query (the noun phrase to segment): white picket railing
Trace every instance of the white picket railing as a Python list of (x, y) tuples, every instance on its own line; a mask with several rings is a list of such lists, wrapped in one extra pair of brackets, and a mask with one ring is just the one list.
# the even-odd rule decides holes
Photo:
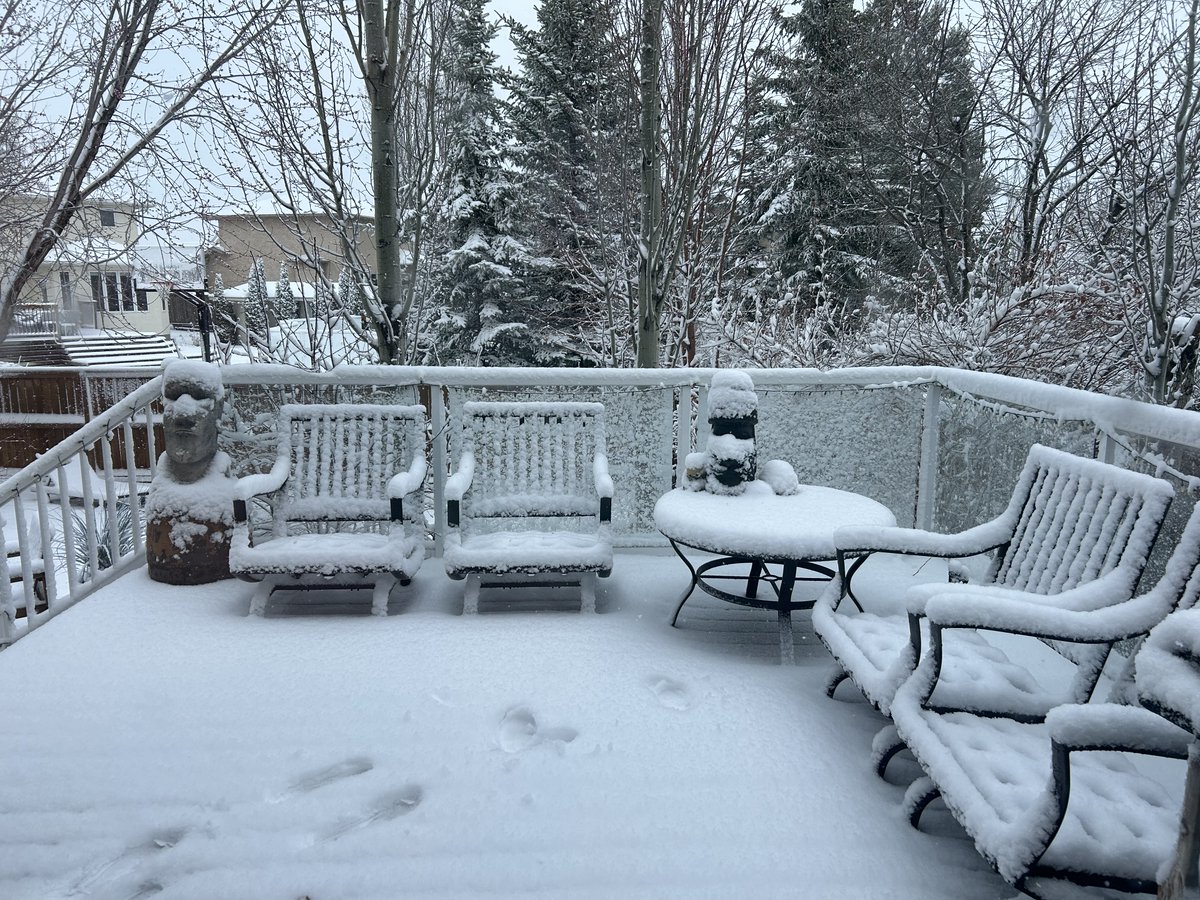
[[(153, 474), (157, 456), (154, 408), (161, 394), (157, 377), (110, 408), (0, 485), (0, 509), (6, 522), (0, 526), (0, 541), (13, 556), (4, 555), (5, 572), (0, 572), (0, 647), (35, 629), (66, 608), (145, 560), (144, 525), (140, 496)], [(138, 433), (143, 436), (142, 450), (147, 465), (137, 467)], [(44, 585), (45, 605), (37, 595), (39, 584)], [(21, 596), (19, 603), (13, 596), (14, 587)]]
[[(893, 506), (907, 504), (909, 521), (926, 528), (934, 524), (938, 498), (952, 485), (939, 485), (939, 452), (952, 409), (964, 408), (1043, 421), (1047, 429), (1071, 429), (1087, 438), (1087, 452), (1160, 470), (1188, 487), (1200, 486), (1200, 474), (1154, 454), (1153, 442), (1200, 453), (1200, 414), (983, 373), (924, 367), (885, 367), (828, 371), (801, 369), (756, 370), (751, 373), (762, 398), (782, 397), (776, 412), (807, 392), (828, 397), (819, 415), (801, 415), (795, 422), (773, 423), (776, 443), (800, 436), (823, 452), (819, 464), (842, 460), (847, 470), (863, 470), (899, 486)], [(272, 404), (310, 399), (351, 400), (373, 392), (417, 391), (428, 404), (433, 425), (429, 447), (434, 539), (444, 531), (444, 489), (455, 432), (457, 404), (483, 393), (508, 397), (557, 395), (593, 399), (608, 396), (615, 407), (608, 423), (610, 464), (622, 465), (627, 504), (638, 507), (617, 543), (639, 544), (655, 539), (646, 524), (654, 496), (676, 482), (679, 460), (706, 439), (705, 391), (713, 369), (640, 370), (394, 367), (344, 367), (332, 373), (312, 373), (281, 366), (245, 365), (222, 369), (231, 403), (248, 414), (252, 393), (260, 419), (268, 420)], [(0, 509), (7, 522), (0, 534), (19, 549), (6, 563), (9, 577), (0, 577), (0, 646), (13, 642), (101, 586), (144, 562), (144, 521), (140, 498), (153, 474), (156, 451), (155, 408), (160, 388), (156, 377), (0, 485)], [(884, 401), (859, 411), (849, 430), (838, 409), (839, 400), (869, 396)], [(38, 610), (37, 569), (43, 569), (48, 608)], [(887, 417), (875, 414), (903, 395), (907, 400)], [(993, 447), (976, 447), (981, 459), (994, 455)], [(143, 467), (134, 463), (138, 434)]]

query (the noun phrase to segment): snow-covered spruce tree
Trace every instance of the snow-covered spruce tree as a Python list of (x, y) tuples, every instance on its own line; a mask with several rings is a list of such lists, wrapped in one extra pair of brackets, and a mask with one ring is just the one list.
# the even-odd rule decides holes
[(212, 313), (214, 328), (220, 340), (226, 344), (240, 343), (241, 337), (239, 331), (237, 310), (225, 295), (225, 288), (221, 274), (217, 273), (214, 277), (212, 289), (208, 292), (208, 300)]
[(443, 216), (448, 230), (440, 292), (447, 311), (435, 325), (436, 334), (432, 351), (439, 362), (493, 365), (528, 364), (535, 361), (537, 341), (531, 341), (516, 305), (521, 287), (511, 267), (525, 256), (524, 246), (511, 234), (512, 189), (505, 163), (506, 127), (495, 92), (496, 80), (495, 58), (489, 47), (499, 28), (486, 17), (485, 0), (455, 0), (450, 21), (450, 48), (447, 55), (446, 100), (448, 106), (448, 189)]
[(810, 0), (782, 20), (784, 44), (771, 57), (771, 71), (758, 87), (752, 108), (752, 127), (744, 150), (746, 177), (741, 189), (754, 214), (738, 245), (745, 276), (739, 287), (741, 310), (728, 318), (752, 323), (736, 337), (756, 363), (835, 364), (853, 360), (855, 335), (878, 304), (907, 311), (919, 296), (962, 300), (975, 251), (975, 234), (988, 195), (983, 170), (983, 142), (969, 40), (941, 3), (924, 0), (877, 0), (861, 10), (847, 0)]
[(260, 257), (252, 265), (248, 274), (247, 289), (242, 311), (246, 332), (246, 347), (252, 358), (255, 356), (255, 350), (259, 348), (266, 350), (269, 356), (269, 321), (267, 305), (267, 290), (264, 263)]
[(291, 287), (287, 263), (281, 263), (279, 276), (274, 296), (271, 300), (270, 307), (275, 322), (285, 319), (294, 318), (296, 314), (296, 305), (293, 291)]
[(853, 299), (861, 299), (866, 273), (865, 259), (852, 228), (860, 203), (853, 195), (852, 161), (858, 141), (855, 111), (861, 109), (861, 66), (856, 54), (862, 17), (851, 0), (806, 0), (796, 12), (782, 19), (784, 44), (773, 56), (766, 87), (759, 92), (753, 139), (747, 151), (754, 160), (746, 182), (757, 199), (757, 230), (747, 234), (746, 259), (763, 261), (752, 274), (755, 291), (786, 316), (804, 317), (819, 307), (844, 307)]
[(338, 278), (335, 294), (335, 302), (330, 300), (330, 305), (335, 308), (343, 317), (361, 319), (364, 314), (362, 296), (354, 273), (350, 267), (343, 267)]
[(636, 276), (636, 218), (639, 156), (637, 141), (637, 95), (632, 75), (630, 45), (617, 34), (618, 7), (614, 0), (544, 0), (538, 8), (538, 27), (532, 30), (509, 20), (508, 26), (521, 66), (511, 79), (508, 106), (514, 137), (514, 162), (520, 174), (517, 184), (519, 230), (531, 253), (522, 277), (530, 298), (526, 323), (551, 351), (543, 351), (540, 361), (550, 363), (587, 358), (614, 364), (630, 358), (632, 327), (626, 307)]

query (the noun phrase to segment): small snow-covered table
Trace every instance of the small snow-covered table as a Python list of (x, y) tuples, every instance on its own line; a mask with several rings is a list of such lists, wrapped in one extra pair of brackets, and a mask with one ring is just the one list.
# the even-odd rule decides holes
[[(793, 661), (794, 651), (790, 612), (813, 607), (813, 600), (792, 600), (795, 581), (829, 580), (837, 573), (826, 563), (837, 558), (833, 537), (835, 529), (850, 525), (894, 526), (896, 518), (887, 507), (862, 495), (820, 486), (802, 485), (795, 495), (777, 496), (765, 482), (754, 481), (738, 497), (678, 489), (661, 496), (654, 509), (655, 524), (690, 571), (692, 580), (679, 602), (671, 623), (674, 627), (682, 608), (697, 586), (710, 595), (735, 604), (779, 611), (781, 655), (785, 664)], [(680, 547), (715, 554), (719, 557), (694, 566)], [(734, 593), (717, 586), (714, 581), (745, 581), (745, 593)], [(727, 567), (749, 565), (748, 574), (717, 573)], [(772, 595), (760, 598), (757, 590), (763, 581), (772, 588)], [(815, 574), (797, 576), (798, 570)]]

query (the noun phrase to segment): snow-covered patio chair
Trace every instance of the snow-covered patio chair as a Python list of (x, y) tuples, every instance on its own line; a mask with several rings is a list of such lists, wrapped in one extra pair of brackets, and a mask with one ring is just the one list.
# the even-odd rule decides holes
[[(261, 615), (273, 590), (374, 586), (372, 612), (386, 616), (387, 599), (395, 580), (407, 585), (425, 557), (419, 501), (404, 503), (421, 488), (426, 472), (424, 449), (426, 415), (423, 407), (367, 404), (296, 404), (280, 408), (277, 459), (270, 472), (245, 476), (236, 484), (235, 526), (229, 566), (236, 575), (264, 579), (252, 602), (251, 611)], [(248, 510), (249, 500), (266, 497), (271, 507), (271, 533), (257, 537)]]
[[(887, 715), (896, 689), (914, 669), (921, 653), (921, 615), (929, 598), (952, 588), (956, 597), (994, 597), (1060, 611), (1096, 609), (1130, 597), (1135, 589), (1174, 492), (1163, 480), (1035, 444), (1031, 449), (1006, 510), (994, 520), (951, 536), (908, 528), (846, 527), (834, 533), (842, 576), (834, 580), (813, 609), (813, 628), (839, 665), (826, 688), (831, 697), (842, 680), (851, 679), (870, 702)], [(1075, 674), (1065, 682), (1039, 682), (976, 634), (963, 633), (946, 651), (937, 701), (947, 707), (970, 709), (980, 695), (987, 703), (1006, 702), (1014, 714), (1038, 717), (1059, 703), (1085, 700), (1091, 695), (1110, 649), (1104, 643), (1074, 649)], [(994, 557), (985, 577), (977, 584), (926, 584), (909, 589), (906, 594), (863, 606), (849, 589), (851, 577), (870, 553), (881, 552), (959, 559), (993, 551)]]
[(612, 570), (611, 508), (614, 486), (607, 465), (603, 404), (591, 402), (468, 402), (463, 405), (463, 440), (458, 468), (447, 481), (448, 525), (444, 546), (444, 563), (450, 578), (467, 580), (463, 612), (476, 612), (481, 587), (527, 587), (551, 584), (579, 584), (583, 610), (595, 610), (595, 577), (606, 577)]
[[(16, 614), (16, 619), (27, 616), (28, 599), (24, 590), (24, 565), (28, 565), (29, 577), (34, 603), (34, 611), (39, 613), (48, 610), (48, 591), (46, 577), (46, 562), (40, 528), (33, 517), (27, 517), (25, 530), (26, 544), (24, 555), (18, 530), (14, 527), (10, 533), (6, 533), (5, 552), (10, 582), (13, 586)], [(0, 529), (5, 521), (0, 516)], [(52, 541), (54, 532), (50, 531)]]
[[(939, 795), (985, 857), (1014, 886), (1035, 896), (1064, 896), (1057, 882), (1154, 893), (1180, 836), (1191, 831), (1181, 825), (1183, 766), (1170, 770), (1157, 763), (1152, 777), (1138, 765), (1135, 755), (1185, 759), (1200, 733), (1200, 610), (1194, 609), (1200, 584), (1200, 513), (1193, 514), (1160, 582), (1149, 592), (1100, 609), (1060, 610), (1007, 598), (945, 594), (929, 600), (930, 649), (914, 673), (897, 692), (891, 707), (895, 726), (927, 774), (912, 783), (905, 795), (905, 811), (914, 827), (930, 802)], [(1151, 635), (1135, 658), (1137, 693), (1147, 708), (1109, 703), (1074, 703), (1052, 709), (1042, 722), (1024, 721), (986, 711), (944, 711), (930, 703), (943, 671), (941, 649), (949, 632), (966, 628), (1089, 645)]]

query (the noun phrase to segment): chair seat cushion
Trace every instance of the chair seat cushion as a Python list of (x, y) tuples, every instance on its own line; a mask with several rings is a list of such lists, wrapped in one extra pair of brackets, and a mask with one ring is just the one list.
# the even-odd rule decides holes
[(362, 574), (392, 572), (412, 577), (419, 568), (424, 556), (424, 547), (419, 539), (407, 536), (398, 529), (390, 534), (342, 532), (274, 537), (250, 546), (245, 528), (235, 529), (230, 552), (230, 570), (235, 573), (258, 574), (310, 574), (333, 575), (344, 573), (358, 573)]
[[(906, 686), (897, 696), (892, 711), (897, 730), (941, 791), (944, 802), (975, 841), (977, 848), (1010, 882), (1021, 876), (1033, 861), (1053, 820), (1054, 800), (1050, 793), (1051, 747), (1047, 726), (965, 713), (938, 714), (921, 708)], [(1071, 794), (1066, 819), (1037, 866), (1064, 872), (1088, 872), (1120, 877), (1152, 879), (1173, 848), (1177, 836), (1183, 778), (1181, 761), (1153, 760), (1156, 772), (1178, 777), (1174, 795), (1138, 768), (1125, 753), (1073, 753), (1071, 760)]]
[[(1038, 667), (1061, 670), (1061, 677), (1035, 677), (1026, 666), (1015, 664), (1003, 650), (974, 632), (958, 629), (944, 633), (942, 673), (936, 690), (929, 702), (936, 707), (1010, 712), (1024, 716), (1042, 716), (1056, 705), (1071, 701), (1072, 665), (1031, 638), (1021, 639), (1037, 659)], [(869, 700), (887, 715), (897, 688), (913, 668), (908, 660), (909, 629), (907, 615), (884, 616), (871, 613), (842, 614), (818, 603), (813, 612), (814, 629), (842, 667)]]
[(611, 541), (595, 532), (587, 533), (560, 531), (516, 530), (463, 536), (459, 531), (447, 535), (444, 551), (444, 560), (447, 572), (453, 576), (477, 573), (501, 574), (508, 572), (538, 573), (569, 572), (595, 572), (606, 574), (612, 569), (613, 555)]

